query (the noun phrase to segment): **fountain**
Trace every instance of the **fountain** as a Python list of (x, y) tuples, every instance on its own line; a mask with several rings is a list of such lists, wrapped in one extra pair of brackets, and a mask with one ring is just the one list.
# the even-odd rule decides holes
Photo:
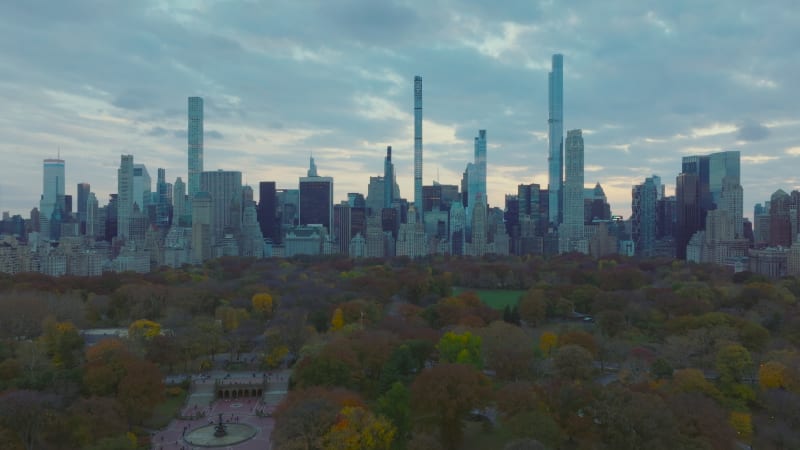
[(226, 436), (228, 434), (226, 425), (223, 422), (222, 415), (224, 414), (220, 413), (219, 415), (219, 419), (218, 423), (215, 427), (214, 436), (218, 438)]

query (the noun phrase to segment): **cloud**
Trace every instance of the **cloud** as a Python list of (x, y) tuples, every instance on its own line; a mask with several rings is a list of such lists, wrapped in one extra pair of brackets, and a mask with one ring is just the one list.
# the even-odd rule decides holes
[(769, 135), (769, 129), (768, 127), (757, 122), (748, 120), (749, 121), (742, 122), (738, 127), (737, 136), (737, 140), (749, 142), (754, 141), (760, 141), (766, 139)]

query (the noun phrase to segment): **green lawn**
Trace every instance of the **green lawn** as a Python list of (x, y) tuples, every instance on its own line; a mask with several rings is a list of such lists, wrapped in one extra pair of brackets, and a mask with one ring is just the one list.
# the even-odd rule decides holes
[(484, 303), (493, 308), (502, 311), (506, 305), (513, 306), (517, 305), (519, 298), (526, 291), (522, 290), (501, 290), (479, 289), (473, 289), (458, 287), (454, 287), (453, 290), (454, 295), (458, 295), (462, 292), (469, 291), (475, 292)]
[(156, 406), (150, 419), (146, 420), (144, 426), (150, 429), (163, 429), (172, 421), (185, 403), (187, 396), (187, 392), (184, 390), (180, 395), (174, 396), (167, 395), (162, 403)]

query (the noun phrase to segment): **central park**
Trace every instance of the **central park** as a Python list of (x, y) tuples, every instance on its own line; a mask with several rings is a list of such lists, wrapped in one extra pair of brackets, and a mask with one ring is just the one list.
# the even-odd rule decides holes
[(800, 449), (800, 279), (769, 279), (748, 272), (732, 273), (721, 267), (664, 260), (640, 260), (617, 256), (596, 260), (573, 253), (557, 257), (391, 259), (356, 261), (344, 258), (272, 259), (220, 258), (200, 266), (161, 270), (145, 275), (129, 273), (53, 278), (36, 274), (0, 275), (0, 448), (9, 449), (336, 449), (476, 450), (481, 449)]

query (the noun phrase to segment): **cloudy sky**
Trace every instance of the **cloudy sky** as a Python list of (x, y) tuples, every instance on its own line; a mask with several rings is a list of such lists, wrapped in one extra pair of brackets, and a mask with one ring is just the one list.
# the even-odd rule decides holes
[(746, 214), (777, 189), (800, 189), (800, 26), (800, 10), (794, 0), (758, 2), (743, 0), (606, 1), (364, 0), (176, 1), (28, 0), (0, 2), (0, 210), (27, 215), (42, 193), (42, 159), (61, 154), (67, 166), (67, 193), (74, 195), (77, 182), (89, 181), (103, 204), (115, 187), (120, 154), (135, 154), (135, 162), (146, 164), (155, 182), (156, 167), (165, 167), (169, 181), (187, 174), (186, 98), (197, 94), (205, 99), (205, 170), (242, 170), (248, 185), (275, 179), (279, 187), (294, 188), (307, 169), (312, 151), (321, 175), (335, 177), (336, 202), (352, 191), (366, 192), (369, 176), (381, 174), (385, 147), (391, 144), (402, 196), (413, 199), (413, 76), (424, 77), (424, 182), (457, 183), (472, 154), (477, 129), (488, 129), (488, 200), (499, 207), (520, 182), (547, 184), (547, 74), (552, 53), (564, 53), (565, 129), (584, 129), (586, 186), (601, 182), (616, 214), (630, 215), (631, 186), (656, 173), (661, 176), (672, 194), (681, 156), (725, 150), (741, 150)]

